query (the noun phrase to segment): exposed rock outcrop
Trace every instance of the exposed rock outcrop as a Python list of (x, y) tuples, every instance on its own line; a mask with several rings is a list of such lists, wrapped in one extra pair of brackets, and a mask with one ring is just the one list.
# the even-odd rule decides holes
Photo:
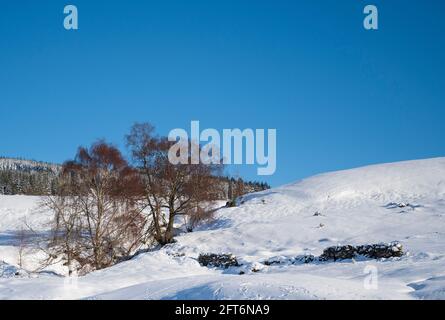
[(231, 254), (200, 254), (198, 258), (198, 262), (203, 266), (209, 267), (224, 268), (235, 267), (240, 266), (235, 256)]

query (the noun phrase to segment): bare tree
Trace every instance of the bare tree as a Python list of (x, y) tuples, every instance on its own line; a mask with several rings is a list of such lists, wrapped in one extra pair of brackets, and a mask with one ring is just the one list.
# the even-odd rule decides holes
[[(169, 149), (174, 144), (163, 137), (159, 137), (154, 134), (154, 127), (146, 123), (134, 125), (126, 139), (135, 165), (139, 168), (142, 175), (143, 189), (143, 202), (150, 212), (152, 228), (156, 241), (161, 244), (171, 243), (173, 239), (175, 218), (179, 215), (195, 216), (193, 220), (195, 225), (199, 217), (204, 217), (203, 211), (205, 211), (208, 203), (217, 199), (220, 186), (215, 178), (221, 171), (221, 166), (205, 164), (171, 164), (168, 158)], [(187, 154), (190, 163), (191, 155)]]
[(78, 268), (82, 267), (77, 261), (82, 250), (81, 243), (81, 236), (83, 231), (82, 216), (80, 201), (81, 195), (76, 194), (76, 189), (72, 181), (72, 177), (66, 174), (61, 174), (58, 184), (57, 193), (43, 198), (41, 206), (53, 212), (52, 231), (51, 236), (49, 240), (48, 247), (43, 247), (43, 250), (46, 251), (48, 257), (42, 264), (46, 266), (51, 264), (60, 259), (68, 269), (68, 274), (71, 275)]
[(78, 271), (85, 273), (92, 270), (105, 268), (130, 255), (143, 244), (143, 239), (146, 235), (145, 227), (146, 222), (139, 208), (136, 204), (137, 198), (134, 196), (141, 192), (139, 174), (129, 166), (117, 148), (100, 140), (89, 148), (80, 148), (74, 160), (65, 163), (61, 173), (58, 195), (47, 197), (44, 202), (45, 206), (54, 212), (53, 234), (50, 246), (52, 258), (62, 255), (71, 274), (74, 265)]
[(21, 227), (18, 233), (18, 257), (17, 262), (19, 267), (22, 268), (24, 267), (24, 260), (25, 252), (27, 245), (25, 228)]

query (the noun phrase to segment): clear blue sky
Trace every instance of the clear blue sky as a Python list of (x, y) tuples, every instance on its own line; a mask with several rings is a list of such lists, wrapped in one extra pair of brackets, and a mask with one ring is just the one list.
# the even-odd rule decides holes
[[(79, 30), (73, 32), (63, 29), (63, 1), (17, 1), (2, 1), (0, 13), (0, 155), (20, 157), (56, 162), (72, 157), (79, 145), (87, 145), (100, 137), (123, 147), (123, 137), (134, 121), (151, 121), (162, 135), (177, 127), (188, 128), (191, 120), (200, 120), (202, 128), (276, 128), (278, 132), (277, 170), (274, 176), (263, 178), (275, 186), (318, 173), (375, 163), (440, 156), (445, 156), (445, 78), (445, 2), (440, 0), (418, 1), (394, 0), (377, 1), (357, 0), (256, 1), (248, 0), (106, 1), (72, 0), (79, 10)], [(363, 9), (369, 3), (379, 7), (379, 31), (367, 31), (362, 27)], [(256, 180), (256, 167), (234, 167), (229, 171)]]

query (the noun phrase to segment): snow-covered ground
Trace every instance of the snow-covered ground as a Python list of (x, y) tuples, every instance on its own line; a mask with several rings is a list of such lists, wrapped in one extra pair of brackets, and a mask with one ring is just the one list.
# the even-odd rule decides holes
[[(379, 165), (320, 175), (278, 188), (245, 196), (238, 207), (218, 209), (215, 221), (198, 229), (194, 232), (178, 236), (176, 243), (160, 250), (142, 254), (131, 260), (101, 271), (97, 271), (76, 279), (65, 278), (54, 273), (30, 273), (36, 266), (35, 253), (26, 254), (21, 269), (18, 264), (19, 258), (18, 233), (24, 220), (38, 232), (45, 232), (51, 215), (38, 208), (38, 198), (21, 196), (0, 196), (0, 299), (277, 299), (445, 299), (445, 158), (434, 159)], [(272, 257), (294, 257), (305, 253), (318, 255), (327, 247), (339, 244), (369, 244), (396, 240), (401, 242), (407, 254), (403, 257), (381, 260), (349, 260), (333, 262), (318, 262), (306, 264), (265, 266), (262, 262)], [(200, 266), (196, 259), (199, 253), (231, 253), (237, 256), (243, 266), (226, 270), (212, 269)]]

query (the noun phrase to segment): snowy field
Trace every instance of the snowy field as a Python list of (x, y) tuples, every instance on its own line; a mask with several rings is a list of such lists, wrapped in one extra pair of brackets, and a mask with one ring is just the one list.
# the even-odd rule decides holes
[[(41, 272), (31, 272), (38, 267), (39, 251), (30, 247), (23, 250), (21, 232), (25, 223), (33, 228), (37, 237), (47, 231), (51, 215), (39, 209), (37, 197), (15, 196), (0, 196), (0, 299), (445, 299), (445, 158), (433, 159), (372, 166), (320, 175), (278, 188), (245, 196), (238, 207), (218, 209), (214, 223), (199, 227), (195, 232), (179, 235), (176, 243), (160, 250), (142, 254), (129, 261), (74, 279), (61, 276), (64, 271), (60, 266)], [(406, 253), (403, 257), (379, 260), (365, 259), (265, 266), (262, 262), (273, 257), (278, 257), (282, 260), (304, 254), (319, 255), (328, 246), (369, 244), (399, 240)], [(199, 253), (233, 253), (243, 265), (225, 270), (202, 267), (196, 260)], [(373, 286), (367, 286), (370, 270), (374, 270)]]

